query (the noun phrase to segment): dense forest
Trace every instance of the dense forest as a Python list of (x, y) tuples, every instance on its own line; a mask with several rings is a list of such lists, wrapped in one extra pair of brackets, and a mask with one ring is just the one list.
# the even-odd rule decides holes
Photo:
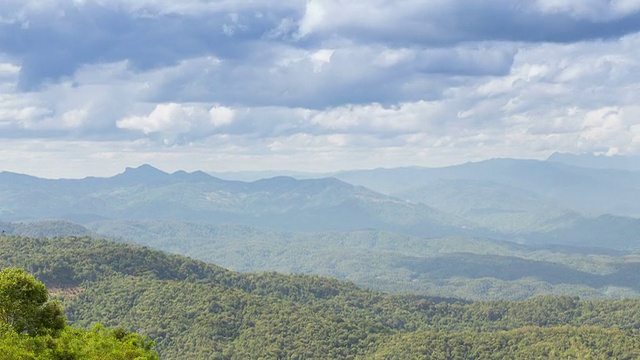
[[(392, 295), (361, 289), (352, 284), (316, 276), (263, 273), (241, 274), (202, 262), (145, 248), (82, 237), (44, 239), (7, 236), (0, 238), (0, 267), (15, 266), (24, 268), (46, 284), (53, 298), (61, 301), (70, 325), (90, 329), (97, 321), (109, 327), (122, 327), (125, 332), (139, 333), (154, 340), (161, 359), (327, 358), (396, 359), (417, 358), (467, 359), (530, 358), (548, 357), (565, 358), (637, 358), (639, 352), (640, 300), (582, 300), (576, 297), (540, 297), (518, 302), (503, 301), (473, 302), (444, 298)], [(94, 328), (89, 334), (104, 331)]]
[(528, 245), (492, 239), (460, 237), (428, 238), (371, 230), (344, 232), (296, 232), (278, 231), (241, 225), (213, 225), (195, 222), (161, 221), (102, 221), (83, 226), (65, 221), (33, 221), (29, 222), (0, 222), (0, 228), (8, 234), (33, 237), (82, 236), (106, 236), (111, 240), (136, 244), (190, 257), (240, 272), (274, 271), (282, 273), (315, 274), (352, 282), (359, 286), (389, 293), (452, 297), (474, 300), (520, 300), (543, 295), (566, 295), (589, 299), (640, 298), (640, 257), (631, 252), (610, 249), (548, 245)]
[(154, 343), (146, 337), (133, 333), (129, 333), (122, 328), (108, 329), (97, 323), (89, 330), (85, 330), (66, 326), (66, 321), (59, 302), (55, 300), (51, 301), (46, 286), (22, 269), (9, 267), (0, 270), (0, 358), (14, 360), (21, 359), (62, 360), (87, 359), (138, 360), (150, 360), (159, 359), (154, 349)]

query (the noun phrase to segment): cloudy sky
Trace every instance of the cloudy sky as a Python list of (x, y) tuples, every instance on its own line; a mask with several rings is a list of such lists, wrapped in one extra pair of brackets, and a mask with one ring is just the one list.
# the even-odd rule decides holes
[(105, 176), (121, 172), (125, 167), (149, 163), (167, 171), (184, 170), (230, 171), (280, 169), (320, 172), (354, 168), (410, 166), (440, 166), (495, 157), (544, 158), (554, 152), (613, 154), (640, 154), (640, 0), (228, 0), (0, 0), (0, 169), (51, 177)]

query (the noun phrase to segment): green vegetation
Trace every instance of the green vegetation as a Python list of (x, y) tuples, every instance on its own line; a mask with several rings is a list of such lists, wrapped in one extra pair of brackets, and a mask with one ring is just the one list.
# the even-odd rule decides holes
[(568, 295), (591, 299), (602, 299), (640, 296), (640, 260), (637, 256), (611, 250), (555, 246), (527, 246), (505, 241), (460, 237), (432, 238), (411, 236), (378, 231), (331, 232), (309, 233), (276, 231), (245, 226), (215, 226), (207, 224), (164, 221), (104, 221), (91, 224), (91, 230), (125, 241), (139, 244), (217, 264), (238, 271), (275, 271), (289, 273), (316, 274), (353, 282), (360, 286), (393, 293), (454, 297), (476, 300), (491, 300), (502, 299), (519, 300), (542, 295)]
[(0, 272), (0, 321), (6, 328), (18, 333), (25, 333), (31, 335), (35, 335), (58, 332), (64, 328), (65, 321), (59, 302), (48, 302), (48, 293), (44, 284), (35, 280), (33, 276), (25, 273), (23, 269), (13, 268), (6, 268)]
[(538, 358), (636, 358), (639, 352), (640, 300), (581, 300), (576, 297), (539, 297), (520, 302), (499, 301), (471, 303), (452, 299), (389, 295), (361, 289), (351, 284), (317, 276), (283, 275), (274, 273), (240, 274), (209, 264), (140, 247), (78, 237), (59, 238), (48, 240), (0, 236), (0, 266), (21, 266), (47, 284), (54, 297), (62, 302), (71, 325), (90, 328), (94, 322), (123, 327), (117, 334), (99, 328), (84, 333), (111, 334), (115, 338), (130, 331), (144, 334), (155, 340), (161, 357), (165, 359), (275, 359), (279, 358), (394, 359), (429, 358), (457, 359)]
[(96, 324), (90, 332), (65, 326), (65, 319), (59, 303), (55, 301), (50, 301), (46, 286), (20, 268), (5, 268), (0, 273), (0, 359), (33, 359), (50, 360), (97, 359), (130, 360), (157, 359), (157, 355), (153, 349), (154, 343), (145, 337), (128, 333), (121, 328), (110, 330)]
[(604, 329), (597, 327), (576, 327), (565, 325), (565, 326), (545, 328), (535, 327), (526, 327), (513, 330), (484, 333), (465, 332), (461, 333), (414, 332), (395, 336), (374, 353), (373, 358), (380, 359), (484, 359), (637, 359), (640, 354), (640, 341), (627, 332), (616, 329)]
[(10, 331), (0, 330), (0, 359), (5, 360), (29, 359), (46, 360), (66, 360), (81, 359), (102, 360), (106, 359), (115, 360), (150, 360), (159, 359), (153, 348), (153, 343), (146, 338), (135, 334), (129, 334), (120, 329), (110, 330), (98, 325), (89, 330), (84, 330), (67, 327), (55, 336), (48, 335), (30, 336)]

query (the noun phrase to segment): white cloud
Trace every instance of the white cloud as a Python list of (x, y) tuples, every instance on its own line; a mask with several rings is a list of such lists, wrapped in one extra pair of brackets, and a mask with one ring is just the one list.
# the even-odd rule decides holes
[[(6, 147), (0, 156), (15, 156), (33, 164), (44, 164), (35, 153), (50, 162), (57, 156), (73, 159), (78, 166), (117, 160), (118, 168), (156, 158), (169, 168), (206, 167), (231, 170), (270, 167), (325, 171), (339, 168), (414, 165), (439, 165), (494, 156), (543, 157), (554, 151), (620, 153), (640, 153), (637, 96), (640, 91), (640, 34), (640, 1), (622, 0), (555, 1), (545, 0), (515, 4), (507, 0), (472, 2), (457, 0), (418, 1), (403, 0), (248, 1), (89, 0), (29, 1), (6, 0), (0, 20), (0, 137)], [(0, 168), (18, 169), (20, 161), (2, 160)], [(49, 153), (37, 148), (46, 143), (57, 150)], [(123, 144), (133, 144), (123, 152), (124, 160), (118, 155)]]
[(207, 110), (201, 107), (191, 106), (187, 106), (175, 103), (169, 103), (167, 104), (158, 104), (149, 115), (137, 116), (130, 116), (116, 121), (117, 127), (124, 129), (141, 131), (145, 134), (156, 133), (183, 134), (191, 132), (195, 128), (199, 128), (204, 125), (211, 124), (210, 114)]
[(217, 127), (228, 125), (232, 123), (234, 119), (235, 115), (235, 111), (231, 108), (223, 106), (213, 106), (209, 111), (210, 116), (210, 120), (213, 125)]
[(299, 30), (298, 36), (303, 37), (311, 33), (323, 24), (326, 20), (326, 14), (325, 5), (323, 1), (315, 0), (308, 0), (306, 6), (304, 16), (300, 22), (299, 26)]
[(88, 111), (85, 109), (76, 109), (65, 112), (62, 116), (62, 120), (65, 127), (72, 128), (78, 128), (82, 126), (88, 119)]
[(320, 112), (311, 118), (310, 122), (323, 128), (341, 132), (370, 133), (381, 135), (396, 135), (429, 130), (433, 128), (433, 124), (441, 121), (444, 114), (444, 104), (439, 102), (421, 102), (403, 104), (399, 106), (386, 108), (379, 104), (339, 107)]
[(640, 1), (636, 0), (617, 0), (613, 1), (607, 0), (536, 0), (535, 3), (537, 8), (546, 13), (566, 13), (574, 17), (581, 19), (588, 19), (598, 21), (604, 21), (619, 18), (634, 12), (640, 11)]
[(15, 64), (9, 63), (0, 63), (0, 78), (10, 77), (12, 78), (18, 75), (18, 74), (20, 70), (20, 66)]
[(311, 54), (311, 60), (313, 63), (313, 72), (316, 73), (321, 72), (324, 65), (330, 63), (333, 54), (335, 50), (331, 49), (321, 49)]

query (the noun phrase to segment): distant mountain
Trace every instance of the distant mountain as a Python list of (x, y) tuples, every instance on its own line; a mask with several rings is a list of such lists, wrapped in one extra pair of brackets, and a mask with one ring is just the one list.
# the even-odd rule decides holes
[(185, 173), (181, 171), (169, 174), (147, 164), (136, 168), (128, 168), (122, 173), (109, 178), (96, 178), (51, 180), (4, 172), (0, 174), (0, 213), (5, 221), (16, 221), (46, 219), (59, 219), (85, 223), (101, 220), (167, 220), (200, 221), (212, 224), (238, 224), (301, 231), (376, 229), (433, 236), (449, 234), (489, 233), (469, 222), (422, 204), (401, 200), (331, 178), (299, 180), (289, 177), (279, 177), (248, 182), (222, 180), (202, 172)]
[(207, 171), (207, 173), (219, 178), (227, 180), (234, 180), (250, 182), (262, 179), (283, 176), (292, 177), (298, 179), (311, 179), (316, 178), (331, 177), (334, 173), (313, 173), (282, 170), (280, 171), (272, 170), (270, 171), (229, 171), (223, 172), (211, 171)]
[(611, 156), (588, 154), (576, 154), (560, 153), (556, 152), (549, 156), (547, 160), (549, 162), (559, 163), (581, 167), (599, 169), (614, 169), (630, 171), (640, 171), (640, 156), (625, 156), (619, 155)]
[[(440, 190), (452, 193), (460, 189), (460, 181), (466, 181), (465, 191), (470, 196), (461, 201), (476, 204), (475, 211), (490, 208), (497, 199), (487, 197), (483, 188), (488, 182), (496, 190), (500, 187), (505, 187), (501, 191), (513, 194), (515, 190), (537, 198), (536, 203), (540, 204), (545, 203), (560, 210), (569, 210), (592, 216), (608, 214), (624, 216), (640, 216), (640, 173), (613, 169), (595, 169), (578, 167), (549, 161), (494, 159), (480, 162), (442, 168), (413, 168), (381, 169), (345, 172), (335, 175), (341, 180), (390, 195), (397, 195), (410, 200), (420, 198), (423, 203), (437, 207), (437, 201), (432, 202), (417, 194), (421, 187), (432, 188), (434, 183), (440, 182)], [(452, 184), (445, 190), (448, 183)], [(506, 197), (507, 202), (512, 201)]]
[(436, 208), (472, 221), (482, 226), (501, 232), (513, 234), (519, 234), (533, 231), (538, 232), (554, 229), (563, 225), (556, 220), (571, 215), (581, 217), (577, 212), (567, 210), (552, 200), (541, 196), (531, 191), (516, 187), (483, 180), (469, 179), (438, 179), (428, 181), (417, 187), (393, 193), (398, 197), (427, 204)]
[[(338, 178), (299, 179), (283, 176), (249, 182), (224, 180), (199, 171), (167, 173), (148, 165), (126, 169), (123, 173), (107, 178), (64, 179), (52, 180), (5, 172), (0, 173), (0, 221), (65, 220), (83, 224), (123, 220), (150, 221), (156, 220), (200, 222), (212, 225), (228, 224), (287, 231), (351, 231), (364, 230), (387, 231), (424, 237), (464, 236), (489, 238), (539, 244), (580, 245), (619, 249), (638, 249), (634, 218), (640, 213), (640, 173), (613, 169), (590, 169), (546, 161), (496, 159), (437, 169), (417, 168), (379, 169), (339, 173)], [(609, 236), (594, 236), (603, 232), (590, 231), (592, 224), (598, 224)]]
[(565, 218), (561, 226), (548, 226), (547, 230), (541, 229), (540, 231), (525, 235), (524, 236), (530, 244), (540, 243), (546, 244), (552, 243), (576, 246), (582, 246), (605, 247), (615, 249), (631, 250), (636, 252), (640, 251), (640, 219), (608, 215), (602, 215), (595, 218), (573, 217), (569, 218)]

